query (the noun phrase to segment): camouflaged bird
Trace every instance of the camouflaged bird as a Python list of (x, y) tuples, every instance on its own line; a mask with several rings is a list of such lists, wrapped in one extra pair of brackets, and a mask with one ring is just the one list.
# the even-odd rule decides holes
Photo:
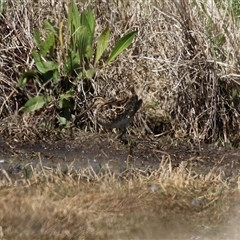
[(136, 112), (138, 111), (142, 104), (142, 99), (138, 99), (138, 97), (133, 86), (130, 87), (130, 88), (124, 91), (118, 91), (115, 97), (111, 99), (105, 99), (101, 97), (96, 97), (95, 100), (96, 109), (95, 114), (96, 123), (97, 123), (106, 128), (115, 128), (119, 129), (121, 133), (118, 137), (121, 139), (126, 132), (127, 127), (129, 126), (132, 121), (134, 117)]

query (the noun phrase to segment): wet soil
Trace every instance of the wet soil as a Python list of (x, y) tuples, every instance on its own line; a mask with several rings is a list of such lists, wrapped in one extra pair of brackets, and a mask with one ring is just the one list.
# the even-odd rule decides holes
[[(0, 141), (0, 169), (4, 169), (11, 178), (21, 178), (24, 170), (26, 166), (31, 165), (36, 166), (40, 165), (47, 169), (60, 168), (65, 172), (71, 166), (78, 170), (91, 166), (96, 173), (106, 166), (116, 173), (121, 173), (130, 168), (137, 168), (145, 171), (156, 169), (165, 162), (170, 163), (173, 169), (182, 166), (189, 170), (192, 173), (203, 174), (208, 174), (209, 172), (220, 173), (224, 180), (238, 178), (240, 171), (240, 156), (239, 149), (227, 147), (219, 147), (213, 144), (202, 144), (196, 145), (183, 141), (174, 141), (168, 138), (154, 139), (144, 139), (130, 138), (127, 144), (125, 144), (116, 139), (114, 135), (106, 134), (93, 134), (77, 133), (74, 137), (57, 140), (42, 141), (37, 143), (20, 143), (14, 140)], [(210, 218), (215, 215), (207, 214), (203, 210), (198, 213), (185, 212), (184, 207), (179, 207), (179, 211), (183, 216), (183, 220), (179, 219), (179, 215), (168, 215), (165, 208), (161, 211), (166, 217), (155, 213), (157, 208), (161, 209), (164, 202), (159, 200), (164, 195), (158, 192), (153, 186), (150, 186), (150, 194), (156, 194), (156, 205), (151, 208), (149, 213), (139, 213), (136, 217), (136, 223), (145, 218), (144, 225), (146, 229), (147, 236), (158, 236), (157, 239), (165, 239), (170, 236), (173, 239), (230, 239), (229, 236), (233, 238), (239, 234), (239, 230), (238, 223), (240, 218), (239, 211), (239, 194), (236, 194), (233, 201), (228, 200), (235, 206), (225, 208), (234, 209), (224, 216), (223, 224), (216, 229), (210, 227)], [(201, 201), (194, 198), (191, 202), (188, 210), (198, 208)], [(144, 237), (145, 235), (137, 227), (133, 229), (132, 236)], [(184, 221), (191, 218), (196, 227), (189, 226), (189, 232)], [(109, 220), (109, 216), (102, 224), (108, 224)], [(123, 217), (129, 218), (128, 214), (121, 213)], [(119, 239), (125, 239), (124, 236), (119, 235)], [(120, 222), (116, 220), (116, 227)], [(172, 202), (176, 200), (173, 195)], [(0, 170), (0, 178), (3, 173)], [(160, 235), (166, 232), (166, 236)], [(148, 235), (150, 231), (153, 235)], [(169, 203), (170, 208), (173, 206)], [(166, 201), (170, 201), (167, 197)], [(130, 215), (132, 218), (132, 211)]]
[(163, 161), (169, 161), (173, 168), (177, 167), (181, 164), (190, 169), (202, 174), (207, 173), (212, 170), (224, 172), (226, 178), (230, 178), (239, 174), (240, 170), (240, 153), (239, 149), (227, 147), (218, 147), (213, 144), (202, 144), (196, 145), (181, 141), (171, 141), (167, 138), (155, 139), (139, 139), (129, 138), (128, 143), (123, 143), (114, 137), (114, 135), (104, 134), (92, 134), (78, 133), (72, 138), (68, 138), (54, 141), (42, 142), (31, 144), (26, 142), (22, 143), (11, 141), (0, 141), (0, 167), (6, 170), (11, 174), (17, 174), (27, 164), (37, 165), (41, 162), (42, 165), (47, 168), (55, 168), (59, 166), (64, 170), (68, 169), (69, 165), (73, 166), (77, 169), (81, 169), (90, 166), (97, 172), (106, 166), (119, 174), (128, 168), (138, 168), (144, 170), (158, 168)]

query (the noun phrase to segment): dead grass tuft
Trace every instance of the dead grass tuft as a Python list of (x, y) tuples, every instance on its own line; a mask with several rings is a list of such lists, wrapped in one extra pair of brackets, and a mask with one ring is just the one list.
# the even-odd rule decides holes
[[(5, 172), (1, 171), (0, 192), (0, 206), (1, 226), (6, 239), (22, 238), (27, 239), (104, 239), (149, 238), (155, 238), (162, 239), (172, 237), (177, 239), (190, 237), (189, 233), (200, 234), (217, 234), (214, 229), (225, 224), (238, 198), (238, 191), (223, 180), (221, 174), (210, 173), (204, 176), (195, 173), (187, 169), (182, 165), (173, 170), (170, 163), (162, 163), (158, 169), (146, 172), (136, 169), (130, 169), (120, 174), (114, 174), (107, 167), (98, 173), (94, 172), (91, 167), (77, 171), (73, 167), (63, 174), (60, 169), (33, 168), (30, 164), (25, 168), (33, 172), (21, 179), (13, 179)], [(202, 225), (208, 226), (208, 230), (202, 229)]]
[[(170, 133), (177, 137), (190, 136), (193, 140), (210, 142), (220, 139), (224, 144), (230, 140), (238, 146), (239, 118), (239, 105), (238, 101), (239, 87), (239, 54), (238, 50), (239, 26), (236, 16), (236, 8), (225, 1), (217, 4), (211, 1), (206, 1), (203, 6), (193, 1), (185, 0), (171, 2), (167, 1), (143, 1), (107, 2), (95, 0), (91, 2), (97, 18), (97, 34), (99, 34), (105, 26), (109, 25), (111, 29), (111, 44), (115, 43), (119, 37), (130, 30), (137, 30), (137, 36), (134, 43), (109, 67), (99, 72), (90, 82), (96, 95), (100, 94), (104, 96), (112, 95), (117, 89), (121, 89), (130, 84), (134, 84), (140, 97), (144, 100), (142, 111), (137, 114), (133, 132), (138, 132), (140, 128), (143, 129), (140, 134), (153, 133), (157, 135)], [(5, 2), (1, 19), (1, 38), (0, 42), (1, 52), (0, 99), (0, 110), (1, 118), (5, 118), (16, 113), (30, 97), (35, 96), (39, 91), (33, 83), (28, 89), (19, 89), (15, 87), (23, 71), (34, 69), (31, 54), (34, 45), (32, 36), (34, 28), (42, 28), (43, 19), (48, 19), (58, 25), (66, 16), (66, 1), (48, 1), (34, 2), (25, 0), (19, 2), (9, 1)], [(84, 93), (83, 87), (80, 83), (76, 90), (76, 113), (80, 114), (91, 105), (91, 93), (85, 100), (81, 97)], [(92, 129), (91, 118), (91, 112), (77, 119), (77, 125), (87, 130)], [(46, 115), (44, 111), (38, 113), (41, 117), (32, 116), (44, 122), (46, 117), (53, 116), (57, 106), (53, 106)], [(83, 9), (89, 3), (86, 1), (79, 3), (79, 8)], [(58, 56), (61, 62), (61, 51)]]

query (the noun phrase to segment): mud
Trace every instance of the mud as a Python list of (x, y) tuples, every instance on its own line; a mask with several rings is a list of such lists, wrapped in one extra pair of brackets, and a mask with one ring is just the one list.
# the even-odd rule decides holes
[(224, 171), (225, 177), (228, 178), (239, 175), (240, 169), (240, 154), (239, 150), (228, 147), (218, 147), (212, 144), (206, 144), (196, 145), (183, 142), (171, 142), (167, 139), (133, 139), (132, 137), (126, 145), (108, 134), (103, 135), (95, 134), (84, 134), (80, 133), (71, 139), (60, 140), (52, 142), (43, 142), (36, 144), (8, 142), (0, 141), (0, 168), (7, 170), (11, 174), (18, 174), (24, 166), (31, 164), (36, 167), (40, 162), (45, 168), (55, 168), (60, 166), (64, 172), (70, 165), (74, 167), (78, 170), (90, 166), (97, 172), (107, 166), (118, 174), (129, 168), (136, 168), (144, 170), (158, 168), (163, 161), (169, 161), (173, 168), (177, 167), (181, 164), (190, 169), (202, 174), (207, 173), (213, 169), (216, 171)]
[[(187, 169), (200, 174), (206, 174), (212, 171), (219, 172), (227, 180), (239, 177), (240, 163), (240, 155), (239, 150), (228, 147), (219, 147), (205, 144), (197, 145), (184, 142), (174, 142), (164, 138), (158, 139), (130, 139), (128, 144), (123, 144), (108, 134), (104, 135), (86, 135), (79, 133), (74, 138), (56, 141), (42, 142), (36, 144), (13, 142), (15, 141), (0, 141), (0, 169), (5, 170), (11, 178), (22, 178), (24, 169), (29, 165), (38, 166), (40, 165), (47, 169), (60, 168), (64, 171), (68, 170), (70, 165), (77, 169), (82, 169), (90, 166), (94, 169), (96, 173), (106, 166), (116, 173), (121, 173), (127, 169), (134, 168), (145, 170), (158, 168), (160, 164), (166, 161), (174, 168), (178, 167), (181, 163)], [(195, 218), (196, 229), (184, 225), (184, 218), (192, 218), (191, 213), (184, 213), (184, 209), (179, 209), (183, 220), (177, 218), (180, 216), (166, 216), (166, 219), (173, 219), (169, 222), (164, 220), (164, 216), (155, 216), (154, 211), (154, 205), (151, 214), (137, 215), (136, 219), (141, 218), (146, 219), (143, 232), (133, 224), (132, 232), (127, 235), (133, 238), (147, 238), (150, 236), (157, 239), (234, 239), (238, 236), (240, 231), (238, 225), (240, 219), (239, 210), (239, 204), (234, 204), (233, 210), (225, 217), (226, 221), (216, 229), (211, 227), (211, 216), (207, 215), (202, 228)], [(114, 232), (121, 239), (125, 239), (126, 235), (121, 235), (121, 232)], [(191, 204), (193, 208), (199, 204), (194, 199)], [(238, 202), (239, 195), (237, 193), (234, 202)], [(153, 195), (155, 192), (154, 187), (150, 187)], [(118, 226), (119, 222), (115, 224)]]

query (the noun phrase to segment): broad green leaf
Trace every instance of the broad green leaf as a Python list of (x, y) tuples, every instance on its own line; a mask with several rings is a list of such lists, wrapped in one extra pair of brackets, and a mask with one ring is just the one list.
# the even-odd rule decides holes
[(39, 54), (35, 51), (32, 52), (32, 53), (34, 60), (36, 64), (37, 69), (42, 73), (45, 73), (49, 71), (56, 70), (58, 69), (58, 64), (56, 62), (50, 61), (45, 61), (47, 62), (42, 61), (42, 60)]
[(70, 33), (70, 36), (74, 36), (72, 35), (74, 34), (76, 30), (80, 28), (80, 17), (78, 9), (76, 3), (72, 0), (69, 6), (68, 11), (68, 29)]
[(51, 71), (57, 70), (58, 68), (58, 67), (57, 63), (52, 61), (48, 61), (44, 62), (42, 60), (42, 62), (38, 64), (36, 62), (36, 65), (38, 69), (41, 73), (45, 73)]
[(84, 76), (83, 72), (79, 72), (76, 78), (79, 80), (80, 78), (80, 80), (84, 78)]
[(69, 99), (73, 97), (74, 95), (74, 91), (75, 90), (71, 89), (69, 90), (65, 93), (60, 95), (60, 98), (65, 99)]
[(86, 78), (91, 79), (94, 75), (96, 71), (96, 69), (94, 68), (90, 68), (86, 71), (85, 76), (86, 74)]
[(32, 98), (27, 101), (22, 109), (23, 112), (32, 112), (42, 108), (47, 101), (47, 100), (46, 96), (36, 96)]
[(82, 26), (79, 30), (77, 34), (78, 34), (77, 43), (77, 47), (79, 54), (80, 59), (80, 63), (82, 62), (84, 58), (87, 51), (88, 43), (89, 39), (88, 30), (85, 26)]
[(58, 68), (57, 70), (56, 68), (53, 72), (53, 76), (52, 74), (53, 80), (55, 80), (55, 83), (59, 78)]
[(35, 44), (38, 46), (36, 47), (40, 47), (41, 40), (40, 39), (41, 35), (39, 29), (35, 29), (34, 32), (34, 36)]
[(79, 68), (80, 64), (80, 61), (79, 54), (73, 51), (69, 50), (69, 52), (67, 58), (67, 64), (66, 62), (65, 66), (67, 73), (67, 75), (72, 75), (75, 69)]
[(59, 125), (66, 125), (67, 123), (67, 119), (64, 117), (62, 117), (58, 115), (57, 118), (59, 122)]
[(89, 40), (88, 44), (91, 46), (92, 46), (94, 37), (95, 27), (95, 19), (92, 9), (88, 8), (87, 10), (82, 13), (80, 18), (81, 22), (81, 25), (87, 27)]
[(78, 52), (79, 56), (80, 64), (81, 65), (85, 56), (88, 60), (92, 57), (93, 53), (92, 46), (94, 36), (95, 26), (95, 18), (93, 12), (90, 8), (80, 14), (79, 13), (76, 5), (74, 1), (71, 1), (70, 6), (69, 4), (68, 19), (68, 26), (71, 38), (70, 49), (71, 49), (75, 52)]
[(85, 57), (90, 60), (93, 55), (93, 51), (92, 48), (94, 36), (95, 26), (95, 20), (93, 12), (89, 7), (88, 9), (81, 13), (80, 19), (81, 23), (81, 29), (79, 29), (79, 35), (78, 48), (81, 59), (83, 60), (84, 56)]
[(4, 7), (4, 6), (6, 2), (6, 0), (1, 0), (0, 3), (0, 16), (2, 14)]
[(107, 61), (106, 64), (109, 64), (111, 62), (121, 53), (131, 44), (136, 33), (136, 31), (132, 32), (126, 35), (119, 40), (116, 44), (113, 50), (112, 51), (112, 52)]
[(53, 33), (49, 33), (46, 38), (46, 40), (41, 43), (40, 46), (40, 54), (44, 57), (49, 53), (51, 55), (53, 55), (55, 46), (55, 37)]
[(97, 45), (96, 55), (95, 57), (94, 66), (95, 66), (97, 62), (98, 62), (101, 57), (103, 53), (106, 49), (107, 48), (110, 36), (110, 33), (109, 28), (106, 28), (101, 34), (98, 40)]
[(65, 93), (60, 95), (60, 97), (59, 104), (60, 108), (69, 108), (71, 109), (72, 107), (71, 100), (74, 95), (74, 91), (75, 90), (71, 89), (69, 90)]
[(44, 66), (43, 66), (41, 58), (39, 54), (34, 50), (33, 49), (32, 55), (34, 59), (36, 66), (40, 72), (44, 72)]
[(47, 34), (46, 40), (44, 41), (41, 40), (41, 34), (39, 30), (37, 28), (34, 32), (34, 39), (37, 46), (40, 50), (40, 54), (43, 56), (46, 56), (49, 50), (51, 55), (52, 55), (55, 47), (55, 36), (57, 36), (57, 31), (52, 24), (45, 20), (44, 23), (44, 29), (46, 30)]
[(85, 56), (89, 61), (93, 56), (94, 54), (94, 52), (91, 46), (89, 45), (87, 45)]
[(19, 80), (18, 85), (17, 83), (17, 87), (22, 87), (26, 85), (28, 79), (33, 78), (33, 79), (37, 79), (38, 77), (37, 73), (36, 73), (33, 71), (28, 71), (24, 73)]
[(68, 47), (73, 51), (76, 52), (78, 51), (79, 38), (79, 29), (81, 28), (80, 21), (80, 15), (78, 11), (78, 9), (76, 3), (72, 0), (69, 6), (68, 11), (68, 29), (70, 37), (70, 43)]
[(48, 33), (52, 33), (56, 36), (57, 36), (57, 32), (58, 32), (56, 28), (47, 20), (44, 20), (44, 28)]

